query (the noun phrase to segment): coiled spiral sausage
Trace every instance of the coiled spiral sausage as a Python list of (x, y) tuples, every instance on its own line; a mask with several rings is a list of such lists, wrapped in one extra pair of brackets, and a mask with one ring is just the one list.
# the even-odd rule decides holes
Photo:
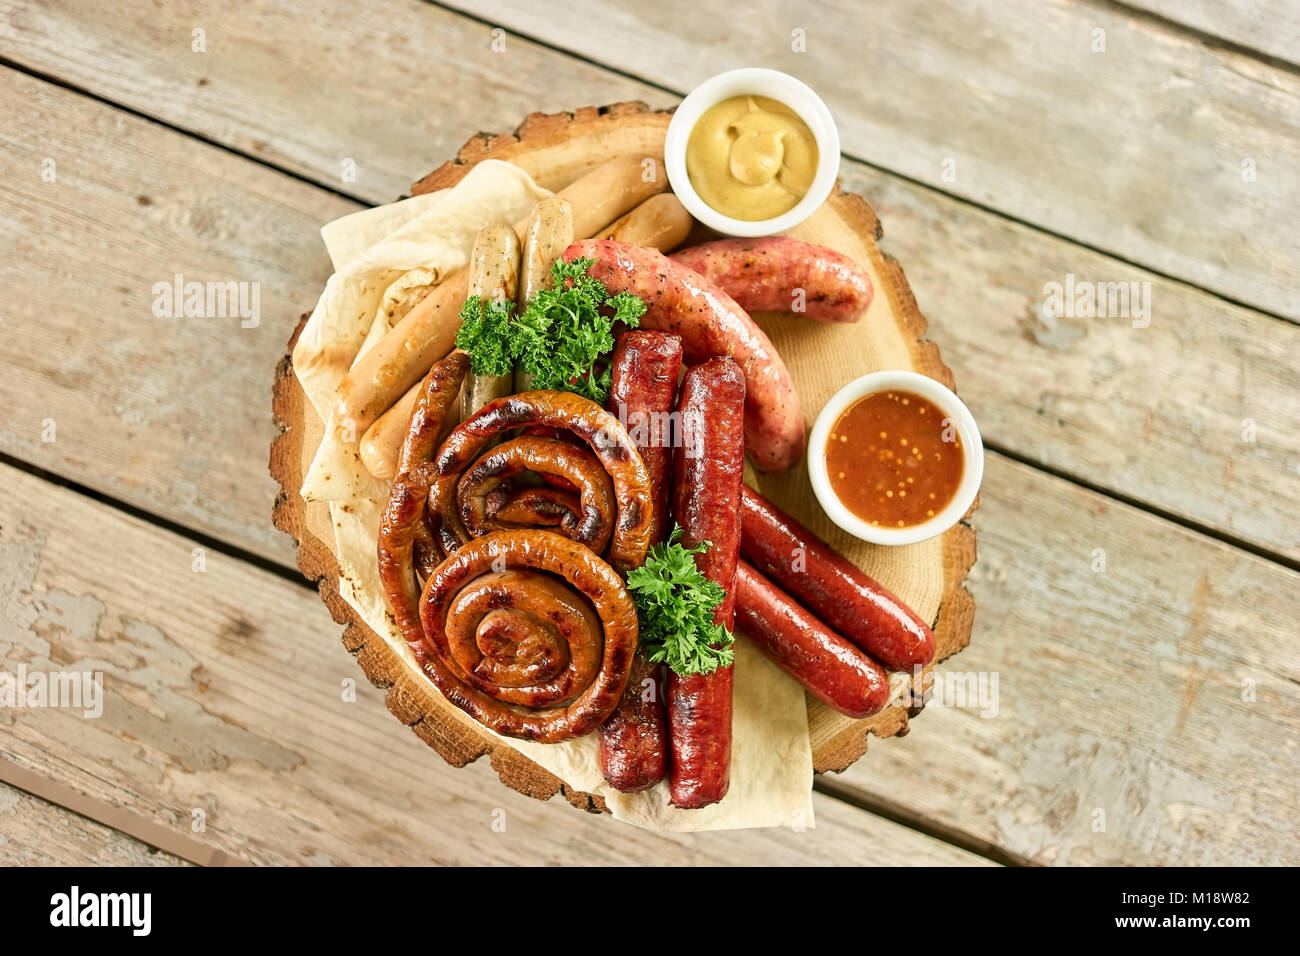
[(611, 713), (624, 692), (638, 638), (637, 610), (619, 575), (591, 550), (549, 530), (493, 532), (466, 543), (441, 564), (426, 584), (418, 608), (423, 637), (411, 646), (423, 670), (449, 701), (498, 734), (548, 743), (571, 739), (594, 731)]
[[(604, 554), (611, 565), (621, 573), (643, 564), (653, 529), (653, 510), (649, 474), (628, 433), (618, 419), (586, 398), (567, 392), (537, 390), (493, 400), (452, 431), (433, 460), (436, 476), (429, 491), (428, 508), (431, 519), (440, 524), (439, 537), (448, 554), (503, 520), (499, 508), (494, 515), (488, 494), (505, 479), (526, 470), (561, 477), (577, 489), (580, 512), (575, 523), (574, 540)], [(531, 434), (517, 438), (484, 455), (484, 449), (503, 431), (545, 425), (571, 434), (587, 447)], [(609, 495), (596, 475), (603, 468), (613, 492)]]
[[(532, 512), (543, 512), (536, 517), (543, 523), (549, 523), (552, 515), (558, 516), (567, 536), (599, 553), (603, 553), (613, 532), (615, 505), (612, 482), (594, 455), (585, 448), (554, 438), (523, 436), (500, 445), (476, 460), (460, 479), (457, 489), (460, 519), (469, 534), (477, 537), (494, 530), (504, 530), (530, 522)], [(567, 491), (551, 488), (526, 489), (516, 496), (507, 494), (495, 501), (493, 493), (505, 483), (525, 472), (561, 476), (579, 491), (577, 497)]]
[[(629, 568), (643, 563), (653, 519), (647, 471), (619, 420), (584, 398), (567, 393), (537, 391), (495, 400), (454, 429), (435, 456), (425, 436), (437, 427), (426, 418), (413, 418), (408, 449), (381, 520), (378, 545), (379, 572), (393, 616), (424, 672), (450, 702), (498, 734), (552, 744), (594, 731), (614, 710), (626, 687), (638, 639), (637, 612), (621, 577), (597, 552)], [(553, 427), (578, 437), (583, 446), (543, 435), (522, 435), (481, 454), (501, 432), (533, 425)], [(526, 472), (563, 478), (575, 491), (546, 487), (510, 489), (511, 481)], [(446, 559), (427, 569), (417, 551), (440, 541)], [(430, 395), (454, 394), (453, 375), (437, 376)], [(451, 403), (432, 400), (419, 406), (435, 411)], [(556, 531), (524, 528), (529, 523), (551, 526)], [(430, 521), (438, 533), (429, 541)]]

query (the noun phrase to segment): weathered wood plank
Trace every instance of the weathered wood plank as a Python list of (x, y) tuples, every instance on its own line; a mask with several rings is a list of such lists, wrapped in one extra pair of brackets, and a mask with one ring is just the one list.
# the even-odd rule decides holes
[[(195, 556), (194, 543), (6, 466), (0, 468), (0, 666), (11, 672), (103, 673), (103, 715), (87, 718), (83, 709), (43, 707), (1, 710), (9, 760), (96, 800), (176, 831), (212, 850), (251, 863), (548, 863), (553, 864), (844, 863), (987, 864), (986, 860), (831, 798), (816, 798), (817, 828), (664, 836), (575, 811), (558, 799), (545, 804), (508, 791), (486, 765), (451, 769), (385, 711), (380, 692), (366, 684), (337, 641), (339, 631), (312, 591), (218, 553)], [(111, 561), (87, 560), (91, 542), (96, 553), (113, 555)]]
[[(275, 173), (73, 94), (6, 71), (0, 77), (15, 93), (0, 103), (8, 175), (0, 191), (7, 214), (0, 226), (0, 274), (17, 294), (3, 310), (13, 335), (0, 340), (0, 358), (17, 371), (0, 382), (0, 394), (17, 413), (0, 425), (3, 450), (287, 564), (287, 544), (263, 519), (273, 486), (248, 448), (264, 447), (271, 429), (262, 397), (292, 322), (313, 300), (328, 268), (317, 235), (318, 224), (357, 207)], [(1300, 330), (1035, 231), (861, 165), (847, 165), (845, 186), (867, 192), (885, 222), (885, 249), (899, 256), (962, 390), (993, 444), (1293, 559), (1300, 555), (1300, 517), (1287, 505), (1300, 491), (1300, 397), (1290, 385)], [(202, 280), (260, 281), (263, 320), (257, 329), (240, 329), (237, 320), (159, 320), (150, 313), (152, 284), (179, 273)], [(1043, 313), (1045, 284), (1072, 275), (1089, 282), (1151, 281), (1151, 325), (1138, 330), (1126, 318), (1052, 320)], [(97, 353), (75, 349), (86, 328), (111, 326), (112, 347)], [(38, 171), (47, 156), (63, 163), (56, 183), (42, 182)], [(131, 151), (117, 163), (100, 160), (127, 139)], [(55, 420), (57, 442), (41, 442), (43, 421)], [(1252, 422), (1255, 442), (1241, 440)]]
[[(4, 69), (5, 96), (0, 97), (0, 206), (0, 281), (9, 294), (1, 305), (0, 400), (10, 412), (0, 424), (3, 451), (263, 555), (291, 564), (290, 546), (265, 520), (275, 493), (262, 452), (275, 433), (269, 415), (269, 388), (288, 331), (313, 302), (330, 271), (318, 232), (321, 223), (359, 208), (356, 204), (29, 77)], [(160, 318), (153, 315), (154, 283), (172, 283), (178, 273), (187, 280), (256, 283), (260, 295), (260, 323), (244, 329), (240, 318)], [(43, 168), (52, 170), (53, 182), (43, 181)]]
[[(494, 50), (491, 28), (416, 0), (380, 0), (366, 5), (365, 14), (339, 0), (322, 4), (258, 0), (233, 6), (210, 0), (101, 6), (66, 0), (36, 6), (16, 0), (0, 0), (0, 53), (12, 60), (269, 162), (379, 204), (405, 194), (413, 180), (452, 155), (476, 130), (510, 131), (532, 110), (551, 112), (631, 98), (629, 90), (655, 107), (669, 106), (676, 98), (558, 55), (513, 36)], [(205, 52), (194, 52), (196, 30), (201, 31)]]
[(185, 866), (185, 861), (163, 852), (157, 851), (138, 840), (4, 783), (0, 783), (0, 866)]
[(1300, 773), (1300, 575), (993, 455), (975, 518), (981, 555), (967, 582), (979, 608), (972, 645), (938, 671), (998, 675), (997, 715), (981, 719), (979, 707), (931, 707), (916, 718), (906, 739), (874, 744), (863, 759), (830, 783), (997, 846), (1020, 858), (1046, 864), (1300, 864), (1294, 820)]
[[(834, 109), (846, 154), (1267, 311), (1300, 319), (1296, 280), (1300, 264), (1300, 237), (1291, 226), (1300, 210), (1300, 180), (1290, 172), (1300, 164), (1300, 75), (1232, 51), (1207, 46), (1196, 37), (1125, 10), (1059, 0), (986, 0), (941, 8), (899, 0), (864, 5), (848, 0), (798, 5), (781, 0), (758, 0), (737, 17), (731, 7), (689, 2), (649, 5), (633, 0), (576, 0), (559, 19), (540, 6), (495, 0), (451, 0), (451, 5), (682, 93), (715, 72), (757, 63), (793, 73), (810, 82)], [(573, 19), (600, 25), (588, 32), (568, 28)]]
[(1300, 7), (1288, 0), (1124, 0), (1124, 5), (1151, 13), (1215, 38), (1219, 38), (1292, 64), (1300, 65)]

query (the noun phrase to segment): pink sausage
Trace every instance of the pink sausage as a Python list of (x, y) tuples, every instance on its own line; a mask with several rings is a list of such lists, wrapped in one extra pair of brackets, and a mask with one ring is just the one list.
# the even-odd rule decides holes
[(750, 239), (729, 239), (706, 243), (682, 250), (671, 256), (671, 260), (693, 270), (725, 291), (747, 312), (764, 311), (800, 312), (817, 321), (830, 323), (859, 321), (873, 300), (873, 285), (867, 271), (847, 257), (831, 249), (782, 236)]
[(596, 260), (589, 272), (612, 292), (629, 291), (643, 299), (649, 308), (641, 320), (641, 328), (675, 333), (682, 338), (686, 362), (697, 365), (717, 356), (729, 356), (742, 368), (746, 381), (744, 424), (746, 451), (759, 471), (782, 472), (798, 461), (804, 451), (806, 436), (797, 396), (789, 372), (767, 336), (732, 298), (709, 281), (652, 249), (606, 240), (587, 240), (571, 244), (563, 255), (566, 261), (584, 257)]

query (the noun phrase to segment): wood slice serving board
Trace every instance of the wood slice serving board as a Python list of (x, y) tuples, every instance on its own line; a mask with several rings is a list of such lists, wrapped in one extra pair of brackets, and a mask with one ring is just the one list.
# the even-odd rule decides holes
[[(298, 541), (298, 565), (305, 576), (317, 582), (323, 601), (344, 629), (343, 642), (372, 683), (387, 689), (386, 707), (453, 766), (463, 766), (487, 753), (503, 784), (544, 800), (562, 791), (573, 805), (596, 812), (604, 809), (602, 798), (570, 790), (563, 782), (504, 742), (462, 720), (450, 719), (436, 689), (361, 620), (341, 596), (328, 505), (304, 502), (297, 492), (323, 434), (323, 425), (294, 376), (290, 357), (305, 317), (294, 332), (274, 383), (273, 411), (281, 432), (271, 447), (270, 470), (282, 488), (274, 508), (275, 525)], [(843, 251), (870, 270), (877, 294), (867, 314), (856, 324), (822, 325), (799, 316), (777, 313), (755, 315), (789, 366), (808, 423), (838, 388), (855, 377), (880, 369), (913, 369), (952, 387), (952, 373), (941, 361), (937, 346), (923, 339), (926, 326), (898, 263), (880, 252), (875, 242), (883, 235), (878, 219), (864, 198), (837, 190), (820, 211), (790, 234)], [(975, 605), (962, 583), (975, 558), (975, 532), (964, 522), (937, 538), (913, 546), (889, 548), (862, 543), (836, 528), (817, 505), (803, 464), (780, 476), (759, 476), (757, 489), (806, 524), (912, 607), (934, 627), (940, 661), (962, 649), (968, 643)], [(553, 115), (532, 114), (513, 135), (477, 134), (449, 161), (414, 185), (414, 195), (454, 187), (479, 160), (495, 158), (519, 165), (541, 186), (556, 191), (599, 164), (621, 154), (660, 155), (670, 113), (652, 111), (638, 102)], [(818, 772), (843, 770), (865, 753), (868, 732), (884, 738), (904, 733), (919, 707), (900, 681), (897, 704), (866, 720), (848, 719), (809, 697), (808, 711), (814, 767)]]

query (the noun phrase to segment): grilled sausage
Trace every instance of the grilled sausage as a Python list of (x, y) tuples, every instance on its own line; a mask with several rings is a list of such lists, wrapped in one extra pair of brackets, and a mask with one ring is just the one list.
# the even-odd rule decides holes
[(415, 614), (420, 592), (414, 572), (417, 568), (426, 570), (442, 559), (426, 520), (426, 504), (431, 484), (436, 476), (428, 462), (442, 427), (455, 401), (468, 368), (468, 354), (458, 350), (433, 366), (423, 382), (399, 456), (398, 478), (393, 487), (380, 523), (378, 545), (378, 572), (399, 626), (408, 637), (419, 630)]
[(619, 335), (611, 360), (611, 388), (606, 406), (627, 428), (649, 473), (655, 515), (653, 541), (665, 538), (672, 521), (668, 506), (673, 454), (671, 421), (682, 363), (682, 345), (679, 337), (667, 333), (644, 330), (632, 330)]
[(666, 254), (678, 246), (688, 237), (694, 221), (678, 198), (670, 193), (662, 193), (651, 197), (599, 233), (600, 238), (657, 249)]
[[(468, 297), (477, 297), (485, 304), (514, 301), (519, 283), (521, 252), (520, 241), (514, 229), (507, 225), (499, 224), (486, 227), (477, 234), (471, 254), (469, 266)], [(490, 401), (513, 392), (513, 374), (497, 375), (479, 375), (471, 371), (462, 389), (461, 398), (461, 418), (465, 419)]]
[(907, 670), (930, 663), (935, 654), (934, 636), (929, 626), (906, 605), (794, 519), (748, 487), (743, 488), (741, 503), (741, 550), (746, 559), (824, 621), (890, 669)]
[(600, 760), (604, 779), (617, 790), (627, 793), (641, 792), (665, 778), (668, 762), (668, 735), (663, 700), (663, 666), (650, 661), (642, 649), (638, 648), (634, 658), (628, 683), (616, 709), (600, 728)]
[(418, 383), (406, 393), (365, 432), (359, 447), (359, 455), (363, 464), (375, 478), (390, 479), (397, 475), (398, 454), (409, 425), (410, 419), (421, 391), (422, 385)]
[[(618, 340), (611, 362), (612, 383), (607, 408), (627, 426), (649, 474), (654, 514), (653, 542), (665, 538), (671, 521), (668, 505), (672, 460), (671, 418), (681, 365), (681, 343), (678, 337), (659, 332), (638, 330), (623, 333)], [(663, 667), (649, 661), (643, 649), (639, 647), (629, 684), (617, 709), (601, 728), (600, 753), (603, 775), (616, 790), (638, 793), (664, 778), (667, 762), (667, 732), (662, 697)]]
[(875, 661), (828, 627), (760, 574), (742, 559), (736, 572), (736, 629), (752, 640), (757, 647), (815, 696), (834, 709), (856, 719), (867, 717), (880, 711), (889, 699), (889, 677)]
[[(552, 265), (574, 239), (574, 217), (572, 203), (558, 195), (539, 202), (527, 223), (524, 233), (521, 272), (517, 300), (518, 314), (522, 314), (529, 300), (540, 290), (550, 285)], [(518, 367), (514, 372), (514, 391), (519, 392), (531, 389), (531, 376)]]
[[(478, 537), (493, 530), (509, 530), (512, 526), (509, 493), (489, 511), (489, 499), (495, 490), (524, 472), (560, 475), (572, 487), (578, 489), (578, 510), (567, 530), (567, 536), (599, 553), (604, 552), (612, 535), (615, 517), (614, 493), (611, 481), (594, 454), (585, 447), (557, 439), (537, 436), (521, 436), (504, 443), (478, 458), (461, 476), (456, 489), (461, 521), (470, 535)], [(525, 500), (537, 506), (542, 499), (530, 494)], [(575, 497), (571, 492), (558, 491), (567, 497), (566, 504)], [(550, 488), (536, 490), (559, 491)]]
[(619, 575), (590, 549), (546, 530), (494, 532), (463, 545), (436, 569), (427, 582), (418, 606), (419, 631), (407, 635), (420, 667), (451, 703), (500, 735), (549, 743), (572, 739), (594, 731), (614, 709), (626, 688), (638, 636), (637, 610)]
[(655, 250), (603, 240), (575, 242), (563, 255), (568, 262), (584, 256), (596, 260), (589, 272), (612, 292), (630, 291), (642, 297), (648, 307), (640, 327), (680, 334), (687, 363), (700, 363), (716, 356), (730, 356), (742, 367), (746, 381), (745, 448), (758, 470), (779, 473), (798, 461), (805, 447), (805, 431), (797, 396), (788, 371), (767, 336), (725, 292), (683, 266), (677, 265)]
[[(714, 613), (714, 623), (731, 628), (734, 616), (735, 597), (734, 582), (740, 539), (739, 513), (744, 450), (745, 377), (738, 365), (727, 358), (715, 358), (686, 371), (679, 405), (684, 440), (674, 455), (674, 518), (683, 530), (683, 545), (691, 547), (708, 540), (712, 547), (694, 558), (701, 573), (722, 587), (726, 596)], [(731, 665), (708, 674), (678, 675), (668, 671), (666, 700), (672, 760), (670, 787), (673, 806), (689, 810), (721, 801), (729, 788), (733, 675)]]
[[(570, 433), (588, 447), (612, 481), (617, 511), (606, 557), (620, 573), (642, 564), (651, 540), (653, 509), (648, 473), (628, 434), (616, 418), (591, 401), (573, 393), (538, 390), (496, 399), (454, 428), (433, 460), (438, 475), (428, 495), (428, 513), (438, 524), (436, 531), (448, 552), (473, 539), (463, 519), (465, 505), (462, 498), (472, 488), (468, 483), (462, 491), (462, 481), (488, 446), (501, 432), (538, 425), (557, 428)], [(547, 470), (560, 474), (572, 484), (579, 472), (566, 473), (557, 464)], [(567, 443), (537, 436), (528, 436), (559, 446)], [(536, 459), (530, 468), (537, 468), (543, 463)]]
[(857, 322), (873, 300), (873, 287), (869, 273), (851, 259), (831, 249), (782, 236), (750, 239), (726, 239), (693, 246), (671, 256), (672, 260), (698, 273), (725, 291), (747, 312), (762, 311), (802, 312), (812, 319), (825, 323)]

